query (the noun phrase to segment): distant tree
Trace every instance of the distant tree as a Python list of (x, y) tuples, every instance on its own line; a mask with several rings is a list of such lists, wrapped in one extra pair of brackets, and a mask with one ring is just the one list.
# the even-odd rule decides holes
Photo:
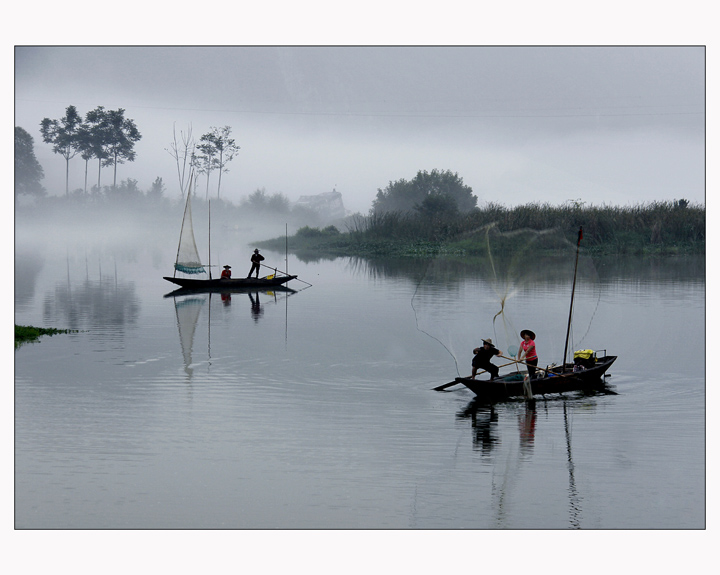
[(290, 201), (283, 193), (279, 192), (269, 195), (264, 188), (260, 188), (243, 200), (241, 204), (243, 208), (259, 213), (263, 212), (277, 214), (290, 214)]
[(63, 118), (52, 120), (46, 117), (41, 122), (41, 132), (44, 142), (52, 145), (53, 152), (62, 155), (66, 161), (66, 195), (69, 195), (69, 161), (79, 152), (80, 148), (79, 139), (78, 135), (82, 124), (82, 118), (78, 113), (76, 107), (71, 105), (66, 108), (66, 113)]
[(154, 181), (151, 186), (147, 193), (148, 198), (154, 201), (160, 200), (164, 196), (165, 186), (162, 179), (163, 178), (158, 176)]
[(108, 111), (106, 115), (106, 122), (108, 134), (107, 150), (108, 156), (106, 163), (113, 166), (113, 187), (116, 186), (117, 170), (117, 165), (122, 164), (126, 161), (134, 161), (136, 156), (134, 149), (135, 143), (141, 139), (141, 135), (136, 126), (134, 121), (124, 116), (125, 110), (121, 108)]
[(268, 200), (268, 209), (273, 212), (280, 214), (284, 214), (290, 212), (290, 202), (288, 198), (283, 193), (277, 192), (271, 196)]
[(42, 167), (36, 158), (34, 151), (34, 139), (27, 131), (20, 127), (15, 126), (14, 149), (14, 167), (15, 195), (24, 194), (40, 196), (45, 194), (45, 190), (40, 182), (44, 177), (44, 172)]
[(456, 199), (448, 195), (432, 194), (426, 196), (422, 202), (414, 207), (419, 214), (429, 218), (442, 217), (451, 217), (456, 216), (459, 212)]
[(372, 213), (378, 213), (411, 211), (415, 206), (420, 198), (417, 197), (416, 191), (413, 187), (412, 183), (404, 179), (401, 179), (394, 182), (390, 182), (383, 191), (378, 188), (376, 197), (372, 205)]
[(81, 132), (80, 138), (81, 144), (81, 157), (85, 163), (84, 176), (84, 180), (83, 193), (87, 195), (87, 191), (88, 171), (89, 161), (94, 157), (93, 154), (92, 148), (86, 147), (86, 143), (83, 139), (84, 137)]
[(133, 120), (124, 117), (125, 110), (121, 108), (114, 110), (106, 110), (102, 105), (97, 108), (87, 113), (81, 136), (83, 150), (98, 159), (98, 189), (100, 185), (100, 173), (101, 167), (113, 166), (113, 187), (117, 186), (117, 165), (129, 161), (134, 161), (136, 154), (134, 150), (134, 144), (142, 138)]
[(104, 189), (105, 195), (112, 200), (124, 201), (140, 197), (143, 194), (138, 185), (138, 181), (132, 178), (128, 178), (121, 181), (119, 185), (107, 186)]
[(86, 114), (84, 123), (81, 130), (80, 139), (82, 143), (83, 154), (96, 158), (98, 161), (98, 177), (96, 189), (100, 192), (101, 169), (105, 162), (109, 157), (108, 149), (110, 137), (106, 118), (108, 113), (103, 106), (99, 106)]
[(379, 189), (372, 206), (372, 212), (376, 214), (391, 212), (407, 212), (418, 211), (422, 213), (426, 213), (441, 211), (447, 213), (454, 211), (465, 213), (473, 210), (477, 205), (477, 198), (473, 193), (471, 187), (464, 185), (462, 178), (450, 171), (434, 169), (430, 172), (420, 170), (412, 181), (402, 179), (388, 184), (384, 190)]
[(181, 196), (184, 196), (186, 185), (187, 169), (193, 166), (193, 159), (195, 155), (195, 142), (192, 136), (192, 126), (190, 123), (186, 132), (180, 132), (180, 141), (178, 141), (175, 123), (173, 125), (173, 141), (170, 145), (170, 148), (165, 150), (175, 159), (176, 163)]
[(268, 204), (268, 197), (265, 189), (263, 188), (258, 189), (249, 196), (243, 202), (247, 207), (256, 211), (262, 211), (266, 209)]
[(220, 195), (222, 172), (229, 172), (225, 166), (236, 156), (240, 149), (236, 144), (234, 139), (230, 138), (231, 126), (224, 126), (223, 128), (211, 127), (211, 131), (203, 135), (200, 140), (202, 145), (209, 144), (208, 153), (212, 152), (212, 156), (215, 167), (219, 170), (218, 185), (218, 199)]
[(192, 155), (192, 165), (195, 169), (198, 175), (205, 175), (206, 179), (206, 200), (208, 199), (209, 193), (210, 174), (218, 167), (218, 162), (216, 156), (216, 151), (215, 147), (212, 143), (206, 142), (197, 146), (197, 152)]

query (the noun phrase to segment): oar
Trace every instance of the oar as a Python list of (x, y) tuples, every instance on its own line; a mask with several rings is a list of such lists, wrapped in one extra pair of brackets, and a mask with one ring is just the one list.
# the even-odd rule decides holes
[[(440, 391), (452, 386), (458, 384), (457, 380), (433, 388), (433, 390)], [(486, 373), (488, 370), (479, 370), (476, 374)], [(506, 365), (511, 365), (512, 362), (498, 366), (498, 368), (508, 366)], [(462, 379), (468, 379), (472, 377), (471, 375)], [(510, 358), (505, 358), (508, 359)]]
[(501, 354), (500, 357), (502, 357), (506, 359), (510, 359), (512, 362), (522, 364), (526, 366), (529, 366), (537, 368), (538, 367), (530, 364), (528, 364), (520, 360), (515, 359), (505, 356)]
[[(272, 270), (276, 273), (281, 273), (288, 277), (294, 277), (289, 274), (287, 274), (281, 270), (268, 266), (264, 264), (259, 264), (263, 267), (265, 267)], [(300, 279), (296, 277), (295, 278), (296, 280), (309, 286), (313, 285)]]

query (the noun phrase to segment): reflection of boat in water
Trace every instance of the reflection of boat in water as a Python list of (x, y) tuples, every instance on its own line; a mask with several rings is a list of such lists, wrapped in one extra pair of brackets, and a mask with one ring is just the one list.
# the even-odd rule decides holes
[[(226, 310), (231, 309), (231, 295), (242, 294), (238, 301), (245, 302), (245, 293), (250, 301), (250, 316), (256, 324), (263, 316), (265, 306), (269, 304), (278, 304), (285, 299), (286, 305), (286, 339), (287, 337), (287, 300), (290, 296), (300, 292), (283, 286), (276, 286), (266, 290), (261, 290), (257, 288), (189, 289), (181, 288), (165, 295), (164, 298), (172, 298), (174, 305), (185, 370), (188, 375), (192, 377), (194, 368), (199, 363), (193, 360), (193, 346), (200, 315), (203, 309), (207, 310), (207, 359), (201, 362), (210, 365), (211, 314), (213, 309), (217, 310), (218, 302)], [(216, 303), (213, 305), (214, 293)], [(241, 310), (245, 305), (240, 305)]]
[[(499, 470), (500, 481), (492, 483), (492, 498), (495, 511), (495, 528), (507, 528), (508, 516), (514, 516), (515, 512), (511, 509), (516, 498), (514, 491), (518, 489), (518, 479), (522, 467), (534, 454), (536, 433), (539, 420), (535, 402), (525, 402), (523, 407), (513, 406), (498, 406), (492, 403), (486, 403), (476, 397), (462, 410), (456, 414), (457, 419), (470, 421), (472, 429), (472, 447), (483, 456), (494, 456), (494, 461), (499, 461), (495, 449), (504, 445), (508, 446), (507, 467)], [(562, 405), (568, 476), (568, 501), (569, 515), (567, 527), (577, 529), (582, 528), (582, 502), (575, 476), (576, 469), (573, 459), (571, 436), (572, 403), (564, 400)], [(512, 449), (514, 442), (501, 439), (499, 417), (508, 418), (516, 414), (518, 425), (518, 457), (514, 457)], [(548, 431), (552, 431), (552, 420), (558, 421), (556, 417), (544, 417), (543, 420)], [(587, 408), (588, 403), (576, 404)], [(509, 433), (510, 427), (505, 426), (504, 431)], [(544, 402), (545, 406), (554, 405), (550, 402)]]
[(193, 373), (193, 365), (192, 354), (194, 337), (200, 313), (208, 298), (204, 297), (184, 297), (186, 298), (175, 299), (175, 306), (176, 318), (184, 364), (185, 372), (191, 377)]
[(494, 447), (499, 444), (498, 423), (498, 415), (493, 405), (488, 405), (475, 399), (456, 415), (457, 419), (470, 419), (473, 432), (473, 448), (481, 450), (485, 455), (490, 454)]
[[(545, 376), (530, 380), (531, 394), (536, 395), (554, 394), (578, 391), (603, 391), (605, 386), (604, 374), (618, 357), (605, 355), (596, 359), (595, 366), (579, 371), (573, 371), (574, 364), (565, 364), (565, 368), (559, 366), (548, 369)], [(491, 380), (483, 380), (457, 377), (454, 382), (464, 385), (476, 394), (477, 398), (492, 401), (502, 400), (514, 397), (522, 397), (527, 395), (525, 373), (514, 373)]]

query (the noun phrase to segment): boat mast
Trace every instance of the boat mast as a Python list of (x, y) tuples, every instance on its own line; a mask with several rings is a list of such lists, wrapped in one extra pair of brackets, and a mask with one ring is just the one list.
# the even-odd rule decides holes
[(571, 299), (568, 323), (563, 358), (563, 373), (565, 370), (565, 366), (567, 359), (567, 353), (572, 317), (574, 298), (579, 252), (580, 242), (583, 238), (582, 227), (581, 225), (578, 234), (575, 264), (572, 288)]
[(181, 229), (180, 236), (178, 244), (178, 248), (176, 256), (176, 260), (174, 270), (173, 277), (176, 277), (177, 269), (177, 264), (179, 259), (179, 255), (184, 225), (185, 223), (185, 218), (187, 211), (188, 207), (188, 203), (190, 199), (190, 185), (188, 185), (187, 197), (181, 225)]
[(211, 265), (211, 261), (210, 256), (211, 256), (210, 249), (210, 213), (210, 199), (208, 199), (208, 267), (209, 279), (212, 279)]

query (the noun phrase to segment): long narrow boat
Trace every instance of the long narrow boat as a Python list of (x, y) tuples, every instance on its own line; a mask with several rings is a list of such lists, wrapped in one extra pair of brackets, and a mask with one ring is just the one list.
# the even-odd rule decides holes
[(223, 290), (248, 289), (260, 289), (281, 286), (291, 280), (298, 277), (295, 275), (282, 276), (274, 275), (269, 277), (249, 278), (234, 278), (196, 279), (180, 277), (164, 277), (162, 278), (185, 289), (194, 290), (210, 290), (222, 292)]
[[(546, 372), (544, 377), (539, 377), (528, 381), (529, 385), (529, 392), (532, 396), (582, 391), (599, 391), (605, 388), (605, 374), (618, 356), (606, 356), (596, 358), (595, 366), (579, 371), (573, 371), (575, 366), (567, 363), (564, 368), (559, 366), (551, 368)], [(499, 401), (515, 397), (524, 397), (528, 396), (528, 391), (524, 373), (513, 373), (489, 380), (474, 379), (459, 377), (455, 379), (455, 383), (464, 385), (476, 394), (479, 400)]]

